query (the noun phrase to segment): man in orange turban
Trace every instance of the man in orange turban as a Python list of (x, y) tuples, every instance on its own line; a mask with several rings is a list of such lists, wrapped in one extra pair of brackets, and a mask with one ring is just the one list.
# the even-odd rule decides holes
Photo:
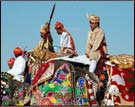
[(57, 34), (61, 36), (60, 41), (60, 52), (58, 53), (63, 54), (76, 54), (76, 51), (74, 42), (72, 37), (70, 33), (65, 29), (63, 24), (60, 22), (56, 22), (55, 27), (56, 32), (57, 30)]
[[(26, 62), (22, 55), (23, 55), (23, 50), (21, 48), (17, 47), (13, 50), (14, 56), (15, 54), (16, 60), (14, 62), (13, 67), (7, 72), (14, 76), (14, 80), (15, 79), (19, 81), (21, 81), (22, 78), (23, 80), (23, 75), (22, 75), (24, 71), (26, 66)], [(11, 62), (11, 61), (12, 60), (8, 61)]]
[[(24, 75), (23, 75), (25, 70), (26, 64), (26, 62), (24, 58), (23, 57), (23, 50), (21, 48), (17, 47), (13, 50), (13, 52), (16, 58), (14, 62), (13, 66), (10, 70), (9, 69), (7, 73), (11, 74), (12, 76), (13, 74), (13, 79), (10, 79), (8, 82), (10, 91), (9, 94), (10, 99), (12, 99), (16, 88), (18, 87), (18, 84), (22, 84), (19, 82), (24, 82)], [(13, 58), (11, 58), (8, 62), (8, 64), (12, 64), (13, 62)]]

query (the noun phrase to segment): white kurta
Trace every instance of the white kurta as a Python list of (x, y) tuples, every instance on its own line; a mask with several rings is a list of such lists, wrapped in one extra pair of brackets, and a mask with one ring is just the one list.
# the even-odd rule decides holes
[(60, 40), (60, 47), (65, 47), (72, 48), (70, 41), (70, 35), (69, 37), (67, 32), (63, 32), (61, 36), (59, 37), (61, 37)]
[(14, 63), (13, 68), (8, 71), (8, 73), (13, 75), (15, 77), (13, 78), (19, 81), (23, 78), (22, 72), (23, 74), (24, 71), (26, 66), (26, 62), (24, 58), (22, 56), (18, 56), (20, 57), (17, 57)]

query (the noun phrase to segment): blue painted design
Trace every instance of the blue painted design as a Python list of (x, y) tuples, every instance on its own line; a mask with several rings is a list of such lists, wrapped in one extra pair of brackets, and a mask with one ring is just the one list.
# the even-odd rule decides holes
[(85, 82), (86, 81), (82, 78), (80, 78), (79, 81), (79, 86), (82, 87), (83, 87), (83, 86)]
[(64, 70), (60, 69), (57, 73), (55, 79), (54, 78), (53, 82), (56, 82), (60, 84), (62, 83), (62, 80), (59, 79), (60, 75), (61, 74), (65, 71), (67, 70)]

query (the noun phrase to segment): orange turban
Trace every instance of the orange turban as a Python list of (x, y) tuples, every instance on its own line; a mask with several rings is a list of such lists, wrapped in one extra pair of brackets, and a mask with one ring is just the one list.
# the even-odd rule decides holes
[(8, 65), (13, 65), (15, 60), (16, 59), (12, 57), (12, 59), (11, 57), (8, 61)]
[(17, 55), (24, 53), (23, 52), (21, 48), (17, 47), (14, 49), (14, 54)]
[(55, 27), (55, 29), (62, 28), (64, 28), (63, 24), (60, 22), (56, 22)]

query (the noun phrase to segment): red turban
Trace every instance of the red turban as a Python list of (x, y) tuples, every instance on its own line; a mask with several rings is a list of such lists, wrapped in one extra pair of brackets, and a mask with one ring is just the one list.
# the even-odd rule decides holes
[(55, 27), (55, 29), (62, 28), (64, 28), (63, 24), (60, 22), (56, 22)]
[(14, 54), (17, 55), (24, 53), (23, 52), (21, 48), (17, 47), (14, 49)]
[(16, 59), (12, 57), (12, 59), (11, 57), (8, 61), (8, 65), (13, 65), (15, 60)]

